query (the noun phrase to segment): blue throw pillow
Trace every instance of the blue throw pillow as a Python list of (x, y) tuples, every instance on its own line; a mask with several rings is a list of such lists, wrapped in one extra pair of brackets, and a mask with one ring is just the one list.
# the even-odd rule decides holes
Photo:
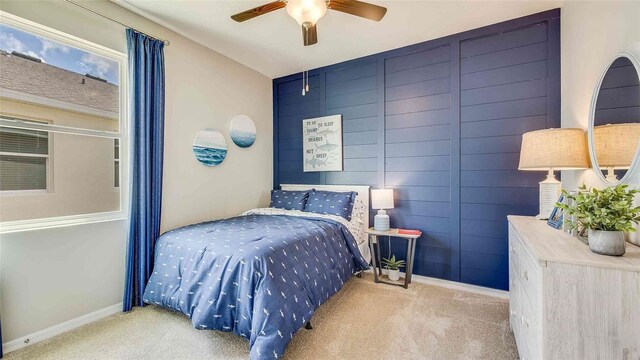
[(298, 210), (303, 211), (305, 207), (309, 195), (309, 191), (296, 191), (276, 190), (272, 190), (271, 194), (271, 198), (270, 207), (274, 208), (278, 208), (290, 210)]
[(305, 206), (304, 211), (322, 214), (327, 214), (340, 216), (350, 221), (354, 203), (356, 196), (356, 192), (335, 192), (327, 191), (311, 190)]

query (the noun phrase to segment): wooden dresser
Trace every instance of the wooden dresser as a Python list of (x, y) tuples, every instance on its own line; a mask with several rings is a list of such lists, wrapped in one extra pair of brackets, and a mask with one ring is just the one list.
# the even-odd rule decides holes
[(521, 359), (629, 359), (640, 360), (640, 248), (627, 243), (627, 253), (621, 257), (602, 256), (591, 252), (587, 246), (575, 238), (532, 217), (509, 216), (509, 234), (510, 324), (515, 336)]

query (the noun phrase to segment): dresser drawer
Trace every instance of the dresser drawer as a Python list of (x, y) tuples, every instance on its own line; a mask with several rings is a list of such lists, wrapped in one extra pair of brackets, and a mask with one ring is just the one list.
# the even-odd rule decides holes
[(538, 264), (530, 256), (515, 232), (512, 237), (515, 254), (514, 259), (518, 261), (515, 264), (516, 275), (521, 285), (522, 296), (525, 296), (537, 315), (540, 304), (541, 278), (541, 270)]
[(517, 269), (518, 267), (518, 253), (520, 252), (519, 248), (521, 247), (520, 243), (517, 238), (517, 235), (510, 225), (509, 230), (509, 250), (508, 254), (510, 262), (514, 264)]
[(542, 350), (540, 346), (542, 337), (540, 333), (541, 329), (541, 319), (537, 318), (541, 315), (541, 274), (542, 270), (529, 254), (526, 249), (524, 244), (515, 230), (509, 227), (509, 277), (510, 305), (510, 324), (517, 342), (520, 359), (528, 360), (541, 358)]
[(536, 315), (537, 309), (533, 307), (526, 297), (520, 299), (521, 303), (520, 307), (521, 311), (519, 328), (525, 343), (526, 343), (528, 354), (531, 359), (540, 359), (542, 350), (541, 345), (541, 331), (540, 320)]
[(521, 285), (518, 279), (517, 275), (517, 271), (515, 267), (515, 262), (510, 259), (509, 264), (509, 299), (510, 321), (511, 328), (514, 332), (516, 323), (520, 316), (520, 297), (522, 296), (520, 293), (521, 289)]
[(510, 323), (517, 342), (520, 359), (532, 360), (579, 359), (583, 360), (616, 359), (640, 359), (640, 261), (640, 249), (628, 243), (624, 257), (613, 257), (594, 254), (589, 248), (567, 233), (550, 227), (544, 222), (531, 217), (509, 216), (509, 264), (511, 300)]

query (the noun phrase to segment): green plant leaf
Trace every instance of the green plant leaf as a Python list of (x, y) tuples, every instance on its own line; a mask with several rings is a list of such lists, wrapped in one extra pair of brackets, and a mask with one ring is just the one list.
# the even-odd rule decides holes
[(576, 218), (576, 223), (570, 223), (569, 216), (565, 216), (565, 224), (570, 228), (583, 228), (595, 230), (614, 231), (621, 231), (628, 232), (635, 231), (634, 225), (640, 223), (640, 206), (636, 207), (633, 206), (634, 198), (640, 191), (636, 189), (628, 189), (628, 185), (620, 185), (613, 187), (608, 187), (601, 190), (595, 188), (587, 189), (585, 185), (580, 186), (578, 194), (569, 194), (565, 189), (562, 192), (566, 199), (572, 200), (571, 205), (556, 203), (559, 208), (563, 209), (565, 213)]

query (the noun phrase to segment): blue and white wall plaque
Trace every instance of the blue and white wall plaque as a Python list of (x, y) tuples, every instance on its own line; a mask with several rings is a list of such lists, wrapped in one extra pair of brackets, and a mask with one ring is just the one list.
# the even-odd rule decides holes
[(256, 137), (256, 128), (254, 123), (250, 117), (246, 115), (238, 115), (231, 119), (230, 128), (230, 135), (233, 142), (238, 146), (242, 148), (247, 148), (252, 146), (255, 141)]
[(193, 147), (193, 151), (196, 159), (205, 165), (210, 166), (216, 166), (222, 163), (226, 157), (227, 153), (227, 144), (225, 138), (219, 131), (212, 129), (204, 129), (199, 131), (194, 140)]
[(343, 171), (342, 126), (342, 115), (333, 115), (329, 116), (303, 120), (303, 150), (304, 172), (335, 171)]

